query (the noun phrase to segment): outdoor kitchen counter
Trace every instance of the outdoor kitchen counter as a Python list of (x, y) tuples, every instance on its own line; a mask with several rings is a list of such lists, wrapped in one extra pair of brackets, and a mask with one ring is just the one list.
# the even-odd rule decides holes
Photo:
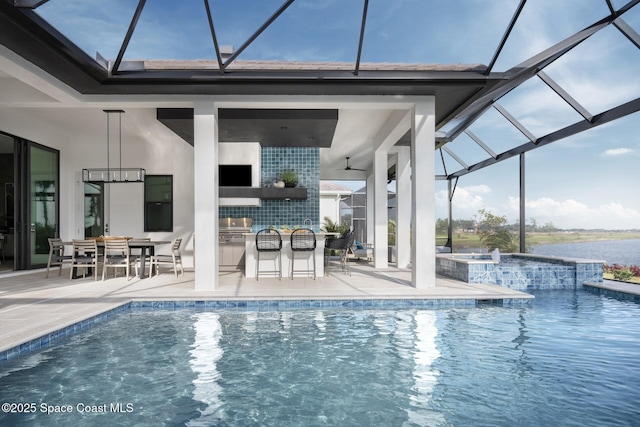
[[(256, 233), (244, 233), (245, 237), (245, 276), (256, 278), (256, 263), (257, 253), (255, 241)], [(326, 234), (323, 232), (316, 232), (316, 247), (314, 255), (316, 260), (316, 277), (324, 277), (324, 251)], [(282, 241), (283, 243), (281, 252), (282, 262), (282, 276), (285, 278), (289, 276), (290, 269), (291, 249), (290, 239), (291, 233), (281, 232)], [(274, 263), (266, 256), (262, 256), (261, 261), (260, 270), (261, 276), (268, 277), (268, 273), (276, 270)], [(304, 254), (296, 255), (296, 270), (307, 270), (307, 258)], [(314, 267), (309, 258), (309, 270)], [(302, 274), (296, 271), (296, 277), (303, 277)]]

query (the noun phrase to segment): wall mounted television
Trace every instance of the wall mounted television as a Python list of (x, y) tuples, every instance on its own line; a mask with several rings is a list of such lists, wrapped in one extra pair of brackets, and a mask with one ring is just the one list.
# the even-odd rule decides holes
[(219, 165), (219, 186), (224, 187), (252, 187), (252, 164), (235, 164), (233, 165)]

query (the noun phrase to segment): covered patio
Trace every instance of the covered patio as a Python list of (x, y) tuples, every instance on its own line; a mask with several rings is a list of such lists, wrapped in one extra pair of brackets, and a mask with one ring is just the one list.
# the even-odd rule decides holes
[[(399, 271), (408, 271), (412, 288), (432, 288), (436, 281), (434, 263), (436, 181), (448, 183), (449, 219), (448, 241), (452, 240), (452, 201), (460, 177), (511, 158), (519, 160), (519, 188), (521, 251), (525, 250), (525, 155), (532, 150), (638, 112), (640, 103), (633, 93), (605, 108), (588, 109), (562, 85), (550, 66), (606, 31), (623, 37), (619, 44), (634, 49), (640, 46), (637, 32), (624, 19), (636, 20), (638, 0), (617, 5), (607, 1), (583, 22), (531, 55), (494, 71), (526, 8), (524, 1), (504, 16), (504, 34), (494, 34), (497, 47), (483, 64), (463, 64), (361, 62), (369, 11), (367, 5), (349, 30), (359, 34), (354, 61), (263, 60), (248, 54), (259, 38), (296, 7), (293, 1), (287, 1), (234, 50), (218, 44), (216, 36), (215, 10), (206, 9), (214, 56), (206, 60), (154, 58), (130, 59), (129, 43), (148, 12), (143, 1), (120, 16), (130, 18), (118, 52), (108, 58), (88, 52), (81, 40), (64, 34), (66, 29), (44, 20), (56, 6), (47, 1), (0, 2), (0, 84), (9, 89), (0, 96), (0, 136), (11, 144), (44, 147), (59, 157), (53, 179), (30, 177), (16, 181), (16, 214), (6, 221), (18, 261), (15, 270), (39, 268), (45, 260), (40, 229), (68, 240), (84, 237), (86, 226), (82, 211), (87, 195), (81, 170), (109, 165), (110, 149), (104, 157), (103, 112), (126, 108), (124, 131), (125, 146), (120, 148), (120, 167), (146, 168), (147, 175), (172, 176), (171, 227), (159, 230), (147, 226), (146, 196), (141, 186), (103, 182), (108, 205), (102, 226), (105, 235), (124, 235), (164, 240), (183, 238), (186, 264), (195, 266), (194, 291), (216, 292), (224, 283), (224, 273), (220, 273), (217, 220), (223, 213), (256, 212), (222, 206), (216, 167), (221, 164), (221, 144), (260, 143), (262, 149), (283, 148), (266, 162), (271, 168), (275, 157), (293, 158), (291, 148), (313, 149), (314, 168), (306, 185), (310, 195), (301, 210), (286, 198), (264, 204), (261, 226), (310, 222), (319, 228), (314, 189), (319, 179), (359, 179), (367, 181), (367, 242), (374, 244), (374, 266), (382, 277), (388, 272), (387, 188), (390, 178), (397, 182), (398, 219), (395, 238)], [(336, 116), (328, 146), (313, 142), (317, 134), (297, 134), (292, 141), (285, 136), (299, 116), (284, 122), (272, 120), (271, 129), (252, 137), (231, 135), (224, 122), (239, 111), (252, 113), (334, 111)], [(551, 98), (579, 116), (560, 125), (533, 131), (509, 107), (497, 103), (540, 78)], [(510, 139), (507, 146), (496, 148), (493, 141), (478, 137), (470, 128), (489, 112), (498, 112), (509, 129), (525, 136), (525, 141)], [(50, 191), (56, 204), (53, 223), (38, 224), (38, 208), (27, 204), (37, 184)], [(262, 170), (255, 189), (266, 187), (281, 170)], [(473, 161), (464, 157), (473, 149), (483, 154)], [(278, 213), (289, 210), (293, 213), (275, 223)], [(166, 110), (177, 112), (175, 116), (160, 118)], [(27, 164), (16, 176), (26, 177)]]

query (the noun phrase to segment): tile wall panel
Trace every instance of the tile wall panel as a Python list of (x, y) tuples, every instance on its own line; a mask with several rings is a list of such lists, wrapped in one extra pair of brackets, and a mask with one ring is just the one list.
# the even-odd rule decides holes
[(272, 226), (278, 227), (285, 226), (304, 226), (304, 219), (312, 219), (313, 231), (319, 231), (319, 188), (320, 184), (319, 171), (319, 147), (262, 147), (261, 152), (261, 180), (262, 186), (271, 186), (274, 181), (278, 179), (281, 173), (288, 170), (296, 172), (298, 176), (298, 186), (307, 187), (307, 200), (263, 200), (260, 207), (219, 207), (219, 217), (248, 217), (253, 218), (253, 230), (255, 231)]

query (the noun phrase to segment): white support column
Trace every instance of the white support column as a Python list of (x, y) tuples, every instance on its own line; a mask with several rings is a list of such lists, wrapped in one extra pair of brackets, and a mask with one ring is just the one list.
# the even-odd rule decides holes
[(374, 235), (375, 223), (374, 218), (375, 214), (374, 209), (374, 175), (372, 174), (367, 177), (366, 184), (366, 221), (367, 225), (366, 236), (366, 243), (374, 243)]
[(388, 166), (387, 164), (388, 152), (379, 150), (374, 153), (373, 171), (374, 179), (374, 262), (375, 268), (383, 269), (388, 267), (388, 195), (387, 184)]
[(194, 114), (194, 201), (195, 277), (195, 290), (215, 290), (219, 281), (218, 228), (218, 137), (217, 112), (213, 102), (195, 103)]
[(412, 181), (412, 217), (414, 221), (412, 225), (412, 285), (417, 288), (435, 287), (435, 170), (435, 98), (425, 96), (424, 101), (415, 103), (411, 133)]
[(410, 159), (410, 147), (399, 147), (398, 150), (396, 166), (396, 181), (397, 189), (396, 193), (397, 215), (396, 239), (397, 263), (398, 268), (405, 268), (409, 267), (411, 260), (411, 206), (411, 176)]

